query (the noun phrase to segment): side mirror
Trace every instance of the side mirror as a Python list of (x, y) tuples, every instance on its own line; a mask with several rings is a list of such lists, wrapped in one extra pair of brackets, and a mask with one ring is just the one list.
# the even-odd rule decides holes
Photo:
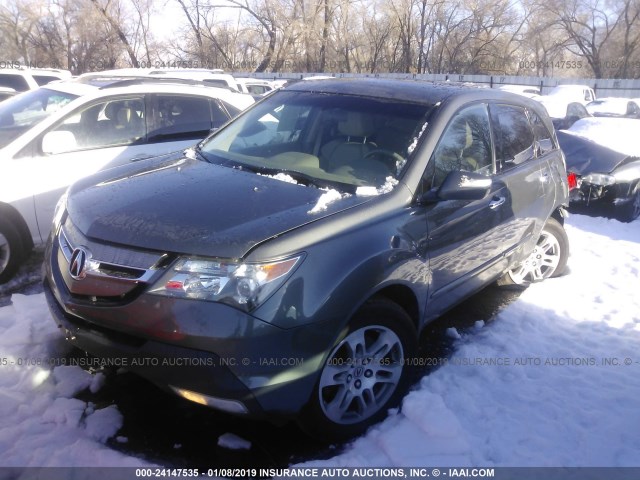
[(46, 154), (57, 154), (73, 150), (77, 148), (77, 143), (74, 134), (69, 131), (50, 131), (43, 136), (42, 143), (42, 151)]
[(479, 173), (453, 170), (449, 173), (441, 185), (437, 190), (428, 192), (423, 196), (423, 202), (428, 203), (440, 200), (478, 200), (484, 198), (490, 191), (492, 184), (492, 179)]

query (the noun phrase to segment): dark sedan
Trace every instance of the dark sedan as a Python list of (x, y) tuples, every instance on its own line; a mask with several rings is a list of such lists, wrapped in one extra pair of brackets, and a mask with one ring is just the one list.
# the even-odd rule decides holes
[(572, 190), (570, 199), (572, 203), (587, 205), (594, 204), (606, 204), (614, 207), (616, 216), (622, 221), (630, 222), (640, 217), (640, 158), (621, 153), (577, 135), (560, 131), (557, 134), (560, 145), (565, 155), (570, 182), (574, 182), (576, 188)]

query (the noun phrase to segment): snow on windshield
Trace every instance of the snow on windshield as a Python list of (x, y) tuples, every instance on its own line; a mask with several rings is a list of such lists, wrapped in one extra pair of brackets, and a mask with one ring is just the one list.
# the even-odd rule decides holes
[[(428, 125), (428, 122), (425, 122), (422, 126), (420, 131), (416, 137), (414, 137), (411, 143), (408, 147), (407, 150), (409, 154), (413, 153), (413, 152), (417, 146), (419, 140), (422, 135), (426, 129)], [(401, 166), (397, 168), (401, 169)]]

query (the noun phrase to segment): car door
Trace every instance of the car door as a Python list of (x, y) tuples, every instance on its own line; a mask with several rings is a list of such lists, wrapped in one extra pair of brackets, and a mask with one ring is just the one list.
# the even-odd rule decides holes
[(425, 218), (428, 237), (425, 243), (430, 264), (431, 282), (427, 311), (429, 316), (436, 316), (502, 272), (505, 266), (503, 257), (504, 251), (509, 249), (514, 240), (511, 232), (513, 217), (511, 191), (496, 177), (489, 117), (486, 104), (476, 104), (462, 109), (451, 118), (428, 164), (423, 181), (423, 189), (436, 191), (450, 172), (455, 170), (470, 171), (483, 174), (492, 179), (490, 192), (481, 200), (437, 200), (432, 205), (426, 205)]
[(60, 196), (70, 184), (97, 171), (151, 155), (146, 144), (146, 119), (143, 95), (112, 97), (89, 103), (72, 112), (37, 137), (16, 155), (15, 162), (20, 168), (15, 171), (15, 181), (29, 186), (28, 190), (32, 193), (35, 213), (42, 242), (47, 238), (55, 207)]
[[(546, 160), (537, 154), (538, 146), (526, 109), (520, 106), (505, 104), (491, 104), (489, 108), (495, 148), (496, 166), (496, 178), (511, 194), (511, 207), (514, 218), (509, 234), (510, 238), (510, 261), (519, 261), (524, 259), (534, 247), (548, 214), (555, 199), (552, 190), (553, 179), (550, 174)], [(543, 141), (543, 146), (548, 149), (548, 144)]]

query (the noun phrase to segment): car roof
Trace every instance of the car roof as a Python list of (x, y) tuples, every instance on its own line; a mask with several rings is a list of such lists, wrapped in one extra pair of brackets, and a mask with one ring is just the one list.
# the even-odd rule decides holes
[(501, 100), (528, 105), (535, 105), (525, 97), (503, 90), (483, 88), (447, 82), (431, 82), (416, 80), (398, 80), (392, 79), (361, 78), (357, 79), (346, 79), (318, 80), (311, 82), (298, 82), (293, 85), (286, 87), (286, 91), (295, 91), (375, 97), (415, 103), (432, 104), (443, 102), (452, 97), (461, 97), (461, 101), (486, 100)]
[(49, 89), (77, 95), (81, 97), (90, 95), (94, 98), (107, 97), (112, 95), (158, 93), (183, 94), (197, 94), (226, 101), (235, 107), (241, 110), (254, 103), (253, 98), (248, 95), (209, 85), (196, 83), (183, 83), (179, 79), (173, 84), (170, 79), (161, 78), (155, 81), (146, 77), (139, 79), (128, 77), (124, 78), (110, 77), (94, 77), (88, 83), (86, 77), (83, 81), (76, 79), (49, 84), (44, 87)]

